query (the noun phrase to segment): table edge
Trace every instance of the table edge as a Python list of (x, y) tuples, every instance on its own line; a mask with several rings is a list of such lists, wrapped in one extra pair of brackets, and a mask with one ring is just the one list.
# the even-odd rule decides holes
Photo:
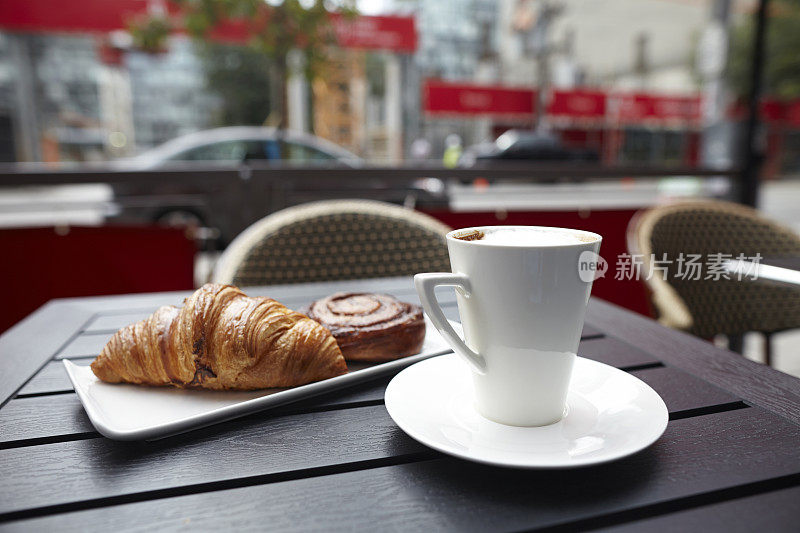
[[(649, 353), (666, 364), (678, 368), (736, 395), (749, 404), (763, 408), (800, 425), (800, 379), (746, 358), (740, 354), (721, 348), (685, 332), (668, 328), (653, 320), (593, 296), (590, 301), (586, 316), (587, 322), (605, 332)], [(766, 394), (759, 394), (767, 381), (773, 390)]]
[[(4, 406), (53, 356), (61, 347), (81, 331), (82, 327), (95, 314), (90, 306), (80, 304), (74, 301), (50, 301), (0, 335), (0, 362), (4, 370), (0, 374), (0, 407)], [(40, 335), (45, 330), (51, 334)]]

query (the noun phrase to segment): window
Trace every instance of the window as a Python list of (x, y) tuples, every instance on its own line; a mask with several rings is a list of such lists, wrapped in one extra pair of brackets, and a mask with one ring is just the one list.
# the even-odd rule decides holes
[(336, 160), (335, 156), (310, 146), (293, 142), (283, 141), (283, 157), (293, 163), (305, 163), (319, 161), (327, 161)]
[(254, 140), (230, 140), (207, 144), (184, 151), (171, 157), (170, 160), (185, 161), (219, 161), (240, 162), (246, 159), (265, 159), (263, 147), (264, 141)]

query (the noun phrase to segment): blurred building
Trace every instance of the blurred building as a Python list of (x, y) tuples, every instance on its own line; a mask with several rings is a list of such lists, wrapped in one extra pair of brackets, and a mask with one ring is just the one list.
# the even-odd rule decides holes
[[(733, 142), (730, 123), (741, 117), (741, 111), (727, 95), (719, 74), (728, 42), (713, 13), (720, 5), (731, 4), (731, 21), (746, 15), (753, 0), (435, 0), (386, 0), (380, 4), (388, 15), (362, 16), (352, 21), (337, 19), (335, 29), (340, 43), (325, 74), (310, 85), (302, 76), (301, 60), (289, 70), (287, 102), (289, 127), (314, 132), (369, 159), (394, 162), (409, 154), (414, 141), (425, 140), (433, 158), (441, 158), (446, 136), (457, 133), (466, 145), (489, 142), (508, 129), (541, 127), (557, 134), (565, 144), (596, 150), (607, 163), (695, 164), (713, 154), (723, 167), (732, 164), (728, 154), (707, 149), (717, 144), (729, 152)], [(0, 8), (0, 160), (90, 160), (129, 155), (179, 135), (219, 124), (219, 100), (207, 89), (203, 63), (189, 39), (173, 37), (168, 50), (156, 56), (137, 52), (114, 36), (125, 23), (113, 5), (146, 5), (145, 0), (84, 0), (77, 4), (108, 11), (107, 16), (53, 17), (47, 20), (18, 20)], [(770, 156), (767, 169), (780, 170), (781, 154), (791, 150), (796, 156), (783, 158), (800, 168), (800, 103), (768, 99), (763, 108)], [(696, 61), (699, 51), (716, 50), (717, 66)], [(712, 121), (722, 142), (706, 143)], [(36, 5), (50, 0), (27, 0)]]
[(53, 35), (16, 35), (4, 35), (0, 68), (9, 74), (2, 79), (5, 111), (16, 131), (14, 136), (16, 149), (31, 160), (52, 161), (60, 159), (59, 152), (67, 159), (102, 159), (105, 140), (100, 113), (100, 91), (97, 81), (98, 68), (93, 39), (89, 37), (69, 37)]
[[(189, 132), (222, 124), (216, 115), (220, 102), (208, 89), (201, 58), (189, 38), (171, 37), (168, 49), (154, 55), (134, 51), (124, 37), (126, 16), (120, 5), (133, 10), (147, 8), (148, 3), (137, 0), (87, 0), (65, 17), (49, 13), (45, 4), (35, 9), (0, 9), (0, 30), (10, 30), (0, 35), (0, 159), (30, 161), (84, 161), (126, 156)], [(333, 53), (329, 71), (310, 88), (297, 68), (287, 81), (288, 126), (302, 131), (317, 130), (319, 134), (368, 158), (396, 160), (402, 159), (404, 121), (413, 117), (402, 92), (414, 70), (411, 56), (417, 49), (417, 32), (413, 17), (360, 16), (353, 20), (334, 18), (334, 28), (341, 48)], [(238, 45), (247, 41), (246, 33), (225, 36)], [(44, 4), (48, 0), (29, 0)]]
[[(509, 128), (531, 128), (537, 124), (557, 133), (568, 143), (603, 152), (607, 161), (632, 162), (659, 161), (696, 162), (699, 123), (695, 100), (676, 100), (672, 97), (694, 98), (698, 91), (697, 79), (692, 70), (692, 53), (700, 32), (708, 22), (709, 1), (689, 2), (666, 2), (659, 0), (608, 0), (601, 2), (581, 0), (502, 0), (494, 3), (475, 0), (449, 0), (441, 2), (418, 2), (417, 15), (420, 28), (420, 51), (416, 59), (423, 77), (422, 131), (439, 148), (448, 132), (458, 132), (468, 144), (490, 141)], [(662, 114), (644, 111), (638, 117), (633, 109), (676, 104), (687, 109), (685, 118), (672, 111)]]
[(11, 160), (56, 161), (92, 161), (133, 154), (136, 149), (148, 148), (181, 134), (209, 127), (216, 100), (205, 91), (203, 72), (187, 38), (172, 39), (169, 53), (154, 56), (136, 52), (120, 52), (108, 48), (106, 40), (95, 36), (44, 34), (0, 34), (0, 136), (14, 138)]
[[(364, 52), (338, 51), (325, 68), (325, 75), (313, 80), (313, 121), (314, 133), (354, 152), (363, 154), (366, 150), (365, 145), (366, 77), (366, 60)], [(373, 124), (380, 124), (380, 118), (373, 118)]]
[[(433, 79), (464, 82), (495, 83), (499, 81), (498, 34), (502, 27), (500, 23), (500, 2), (493, 0), (440, 0), (435, 2), (425, 1), (416, 2), (414, 12), (419, 29), (419, 49), (415, 59), (416, 66), (421, 84), (407, 89), (416, 91), (417, 98), (424, 98), (421, 81)], [(416, 136), (427, 139), (432, 144), (432, 155), (440, 157), (444, 151), (445, 138), (452, 133), (458, 134), (467, 145), (494, 140), (492, 122), (485, 117), (477, 116), (471, 119), (460, 117), (430, 116), (422, 112), (416, 121), (418, 128)], [(418, 100), (420, 109), (424, 108), (425, 102)], [(410, 142), (406, 142), (406, 150), (410, 148)]]
[[(473, 10), (484, 3), (452, 0), (447, 2), (418, 2), (421, 50), (418, 59), (422, 75), (422, 129), (435, 146), (441, 146), (447, 132), (459, 132), (468, 144), (492, 139), (510, 128), (541, 128), (557, 135), (565, 144), (598, 152), (606, 163), (713, 164), (726, 167), (735, 164), (736, 122), (743, 115), (723, 82), (728, 43), (727, 28), (748, 16), (755, 2), (748, 0), (602, 0), (501, 0)], [(795, 110), (800, 104), (766, 99), (762, 110), (768, 174), (800, 168), (791, 152), (800, 126)], [(477, 21), (495, 21), (489, 31)], [(459, 24), (465, 29), (459, 32), (452, 27)], [(449, 53), (454, 47), (464, 53)]]
[(4, 34), (0, 33), (0, 162), (14, 162), (17, 158), (17, 143), (15, 138), (12, 114), (14, 113), (16, 69), (10, 58), (10, 49), (12, 45), (10, 41)]
[[(547, 82), (562, 88), (580, 86), (683, 94), (697, 90), (697, 79), (692, 72), (692, 58), (700, 33), (709, 21), (712, 0), (680, 1), (648, 0), (606, 0), (602, 1), (570, 0), (531, 2), (516, 0), (501, 0), (498, 22), (503, 29), (499, 33), (499, 53), (502, 66), (502, 82), (511, 85), (541, 84), (537, 64), (537, 54), (546, 55), (550, 65), (550, 78)], [(542, 4), (554, 6), (548, 22), (542, 27)], [(525, 34), (539, 34), (530, 38)]]
[(184, 37), (170, 38), (169, 52), (155, 55), (134, 51), (125, 54), (124, 64), (130, 78), (131, 107), (136, 143), (139, 148), (152, 147), (180, 135), (214, 126), (214, 113), (219, 103), (215, 97), (207, 91), (203, 67), (191, 41)]

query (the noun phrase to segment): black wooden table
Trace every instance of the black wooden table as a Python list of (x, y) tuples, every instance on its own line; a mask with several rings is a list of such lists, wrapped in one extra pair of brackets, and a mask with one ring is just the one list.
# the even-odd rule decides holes
[[(155, 442), (124, 443), (107, 440), (92, 429), (58, 359), (68, 358), (87, 365), (115, 330), (150, 313), (161, 304), (179, 304), (186, 293), (161, 294), (71, 299), (51, 302), (0, 337), (0, 530), (103, 531), (174, 529), (399, 530), (512, 531), (534, 529), (797, 531), (800, 520), (800, 380), (600, 301), (591, 301), (579, 354), (629, 371), (651, 385), (664, 399), (671, 415), (667, 431), (652, 447), (623, 460), (601, 466), (559, 471), (523, 471), (481, 466), (443, 455), (415, 442), (396, 427), (384, 409), (383, 396), (387, 379)], [(267, 294), (295, 308), (338, 290), (382, 291), (416, 302), (410, 278), (255, 288), (249, 294)], [(444, 306), (452, 318), (458, 318), (453, 296), (443, 292)]]
[[(747, 261), (732, 261), (726, 264), (726, 268), (729, 276), (742, 275), (746, 277), (757, 275), (759, 279), (763, 279), (785, 283), (792, 285), (800, 285), (800, 260), (800, 256), (796, 255), (789, 256), (771, 256), (763, 257), (757, 264)], [(762, 267), (778, 267), (769, 271)]]

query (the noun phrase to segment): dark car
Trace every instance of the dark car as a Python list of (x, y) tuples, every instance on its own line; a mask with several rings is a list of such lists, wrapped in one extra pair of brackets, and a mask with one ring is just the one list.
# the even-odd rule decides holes
[(533, 161), (550, 162), (561, 161), (590, 163), (599, 161), (599, 154), (595, 151), (590, 149), (574, 148), (564, 145), (557, 137), (547, 134), (530, 131), (511, 130), (498, 137), (494, 143), (474, 146), (468, 149), (462, 157), (463, 164), (470, 166), (483, 161), (503, 160), (510, 161)]

